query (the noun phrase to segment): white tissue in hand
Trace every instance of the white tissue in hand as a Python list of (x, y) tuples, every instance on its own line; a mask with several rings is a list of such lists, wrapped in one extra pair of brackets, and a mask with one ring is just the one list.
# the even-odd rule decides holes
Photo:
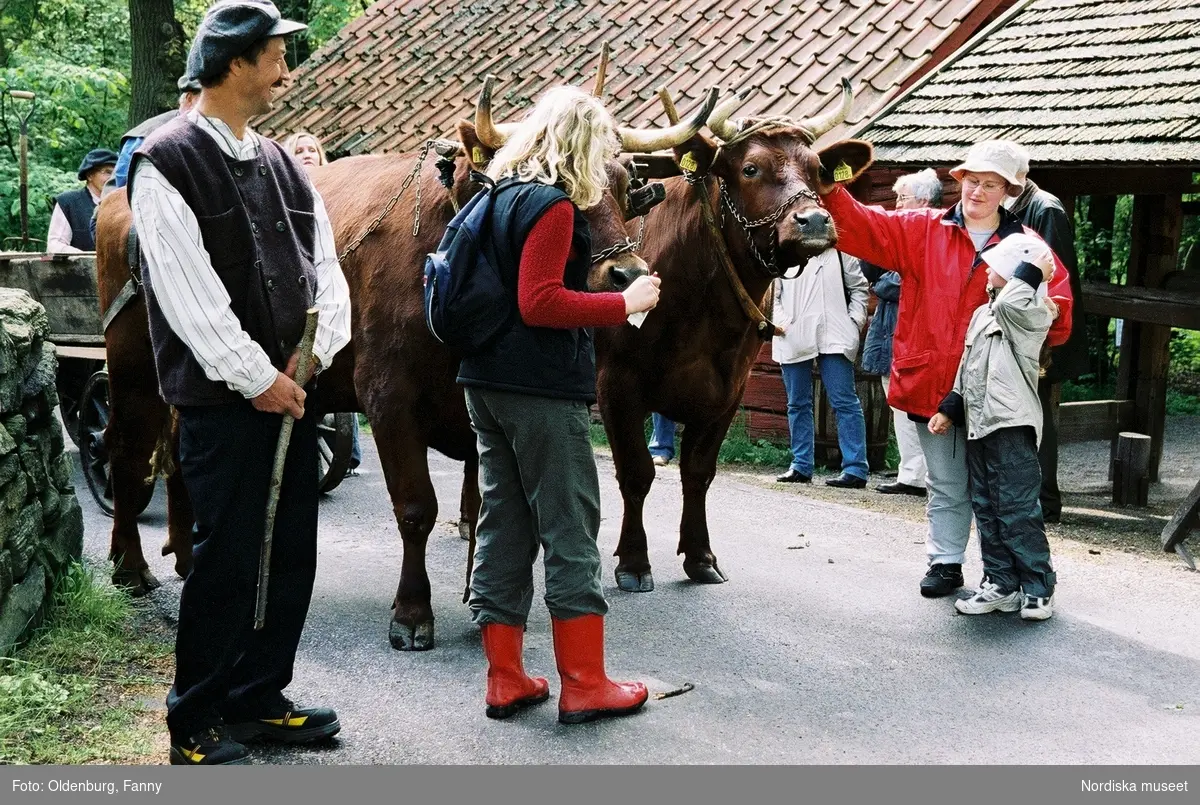
[(627, 317), (627, 321), (636, 328), (640, 328), (648, 314), (648, 311), (642, 311), (629, 314)]

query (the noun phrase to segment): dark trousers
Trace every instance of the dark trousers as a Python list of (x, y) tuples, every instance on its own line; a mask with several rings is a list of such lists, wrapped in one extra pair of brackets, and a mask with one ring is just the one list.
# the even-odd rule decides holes
[(1042, 378), (1038, 384), (1038, 392), (1043, 414), (1042, 440), (1038, 449), (1038, 456), (1042, 479), (1040, 497), (1043, 514), (1056, 517), (1061, 514), (1062, 502), (1057, 478), (1058, 462), (1058, 424), (1052, 404), (1053, 390), (1057, 384)]
[(980, 542), (985, 575), (1005, 593), (1022, 588), (1026, 595), (1047, 597), (1053, 594), (1056, 578), (1052, 567), (1039, 501), (1040, 480), (1035, 431), (1031, 426), (999, 429), (980, 439), (967, 441), (967, 459), (970, 493)]
[(531, 606), (534, 589), (533, 567), (540, 549), (544, 551), (545, 601), (551, 615), (561, 620), (608, 612), (600, 583), (601, 562), (597, 541), (600, 519), (600, 499), (597, 469), (590, 441), (588, 405), (580, 401), (547, 398), (470, 387), (466, 388), (466, 404), (479, 442), (481, 500), (469, 601), (475, 624), (525, 625)]
[(220, 722), (252, 717), (258, 702), (277, 695), (291, 682), (296, 651), (309, 606), (315, 577), (318, 491), (316, 416), (311, 414), (295, 424), (288, 451), (274, 531), (265, 626), (260, 632), (253, 629), (259, 563), (269, 483), (282, 416), (256, 411), (248, 401), (225, 405), (179, 408), (181, 470), (196, 516), (193, 568), (182, 589), (176, 644), (176, 676), (167, 700), (167, 723), (174, 743)]

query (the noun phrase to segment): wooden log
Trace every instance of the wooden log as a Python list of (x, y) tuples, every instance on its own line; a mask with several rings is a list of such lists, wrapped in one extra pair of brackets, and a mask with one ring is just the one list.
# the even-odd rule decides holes
[(1200, 527), (1200, 482), (1177, 510), (1162, 532), (1163, 552), (1178, 552), (1187, 562), (1188, 556), (1186, 549), (1180, 550), (1191, 528)]
[(1121, 432), (1118, 436), (1117, 452), (1113, 465), (1113, 504), (1120, 506), (1135, 505), (1145, 507), (1148, 502), (1148, 490), (1150, 474), (1151, 437), (1144, 434), (1129, 432)]

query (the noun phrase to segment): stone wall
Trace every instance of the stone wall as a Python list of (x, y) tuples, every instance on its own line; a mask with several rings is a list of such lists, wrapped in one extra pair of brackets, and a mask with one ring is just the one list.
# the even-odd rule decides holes
[(49, 342), (46, 310), (25, 291), (0, 287), (0, 656), (11, 652), (12, 647), (39, 621), (55, 577), (72, 561), (82, 556), (83, 516), (73, 491), (71, 458), (65, 453), (62, 427), (55, 413), (58, 403), (55, 381), (57, 369), (55, 346)]

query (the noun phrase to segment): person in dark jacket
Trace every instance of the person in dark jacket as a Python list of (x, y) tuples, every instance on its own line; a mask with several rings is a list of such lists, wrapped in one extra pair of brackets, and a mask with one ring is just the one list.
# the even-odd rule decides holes
[[(1058, 523), (1061, 518), (1062, 501), (1058, 481), (1058, 413), (1056, 404), (1057, 390), (1063, 381), (1075, 379), (1088, 370), (1088, 354), (1086, 328), (1076, 325), (1066, 343), (1052, 349), (1050, 363), (1039, 380), (1038, 391), (1042, 406), (1044, 422), (1038, 453), (1042, 479), (1040, 498), (1044, 523)], [(1075, 307), (1081, 305), (1081, 283), (1079, 275), (1072, 222), (1059, 198), (1039, 187), (1027, 177), (1029, 166), (1028, 152), (1021, 148), (1022, 165), (1018, 175), (1026, 183), (1021, 195), (1006, 202), (1006, 206), (1051, 247), (1068, 271)]]
[[(317, 414), (304, 410), (307, 392), (295, 381), (308, 309), (319, 312), (313, 354), (316, 368), (327, 367), (350, 339), (350, 299), (324, 203), (301, 167), (276, 143), (251, 131), (248, 120), (271, 112), (275, 96), (289, 83), (285, 36), (307, 26), (282, 19), (275, 6), (264, 0), (223, 0), (208, 9), (189, 52), (188, 70), (204, 87), (196, 108), (154, 130), (134, 154), (127, 191), (140, 240), (147, 315), (161, 397), (176, 409), (179, 422), (179, 465), (196, 516), (193, 567), (181, 591), (175, 649), (175, 678), (166, 700), (172, 765), (247, 764), (250, 738), (295, 745), (326, 739), (341, 730), (337, 714), (330, 708), (298, 706), (282, 693), (290, 685), (317, 572)], [(256, 589), (275, 455), (285, 413), (296, 419), (285, 457), (274, 524), (265, 623), (255, 629)]]
[(550, 697), (547, 679), (528, 677), (522, 663), (523, 636), (533, 597), (533, 566), (540, 548), (544, 552), (545, 600), (551, 616), (555, 658), (560, 677), (559, 722), (576, 723), (638, 711), (649, 697), (642, 682), (612, 682), (604, 672), (604, 616), (608, 610), (600, 582), (601, 563), (597, 540), (600, 518), (598, 476), (589, 437), (589, 406), (595, 399), (595, 360), (591, 327), (622, 325), (628, 315), (654, 308), (660, 279), (643, 275), (621, 293), (587, 293), (586, 282), (592, 254), (588, 224), (580, 211), (598, 203), (607, 184), (606, 159), (619, 148), (613, 121), (598, 99), (570, 86), (547, 91), (492, 160), (487, 173), (498, 182), (486, 249), (491, 251), (507, 287), (516, 290), (514, 325), (485, 351), (462, 360), (458, 377), (478, 439), (481, 503), (469, 601), (474, 621), (480, 626), (487, 668), (486, 716), (500, 720)]
[[(892, 357), (892, 341), (898, 317), (901, 291), (900, 273), (863, 262), (863, 269), (878, 300), (875, 312), (870, 322), (862, 355), (863, 372), (880, 375), (885, 395), (889, 391)], [(877, 486), (876, 491), (885, 494), (904, 494), (926, 497), (926, 466), (917, 426), (903, 410), (893, 407), (893, 426), (899, 454), (899, 463), (896, 481)], [(942, 207), (942, 182), (933, 169), (926, 169), (918, 173), (901, 176), (892, 186), (896, 196), (895, 209), (900, 210)]]
[(105, 185), (104, 192), (125, 186), (128, 181), (128, 170), (134, 153), (144, 140), (155, 130), (178, 117), (186, 115), (199, 99), (202, 87), (199, 81), (185, 75), (178, 78), (177, 85), (180, 92), (177, 109), (162, 113), (144, 121), (124, 134), (120, 143), (118, 159), (110, 181)]
[(54, 253), (75, 253), (95, 250), (95, 241), (91, 222), (96, 208), (100, 201), (102, 188), (113, 172), (118, 155), (107, 149), (94, 149), (86, 155), (79, 166), (78, 179), (86, 183), (84, 187), (62, 193), (57, 197), (47, 235), (47, 251)]

